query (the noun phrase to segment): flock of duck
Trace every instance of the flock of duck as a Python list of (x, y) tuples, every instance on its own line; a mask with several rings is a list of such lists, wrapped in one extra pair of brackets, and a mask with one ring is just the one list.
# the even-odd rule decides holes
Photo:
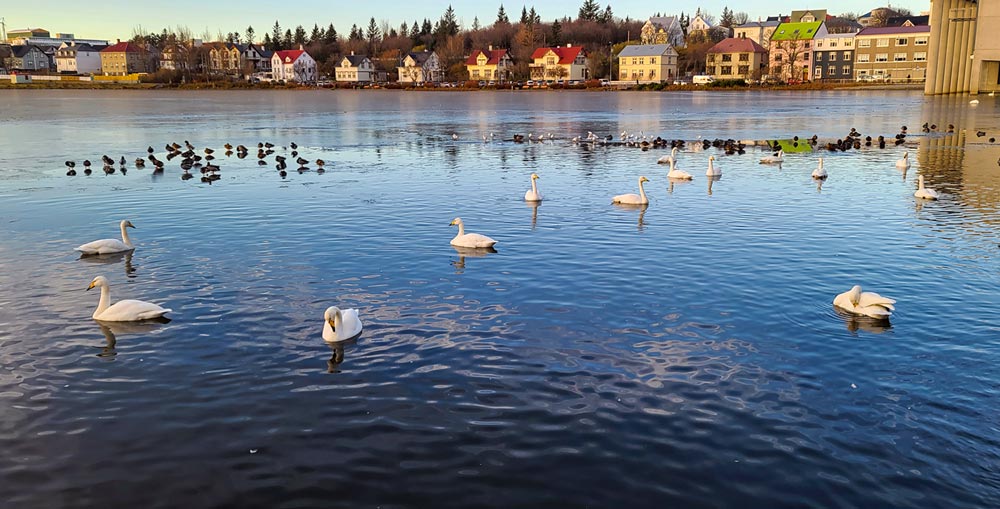
[[(172, 310), (150, 302), (129, 299), (111, 303), (109, 281), (102, 276), (96, 276), (86, 289), (101, 288), (100, 301), (92, 316), (95, 320), (111, 322), (143, 321), (162, 317)], [(682, 140), (667, 140), (622, 132), (620, 141), (615, 142), (611, 136), (598, 137), (590, 131), (587, 136), (573, 138), (573, 143), (599, 143), (638, 147), (646, 150), (650, 148), (671, 148), (671, 153), (658, 159), (657, 163), (670, 165), (666, 177), (671, 180), (693, 180), (693, 175), (677, 167), (678, 151), (686, 145)], [(859, 285), (836, 296), (832, 302), (835, 307), (851, 314), (886, 320), (894, 310), (895, 301), (875, 293), (862, 291)], [(198, 168), (203, 175), (202, 180), (210, 182), (219, 178), (220, 167), (215, 163), (214, 149), (204, 148), (200, 156), (192, 144), (185, 140), (184, 144), (166, 144), (167, 161), (181, 156), (182, 179), (193, 178), (189, 171)], [(361, 334), (363, 325), (357, 310), (329, 306), (324, 313), (323, 340), (334, 343), (355, 338)], [(130, 252), (135, 249), (127, 230), (136, 226), (129, 221), (121, 220), (120, 225), (121, 239), (100, 239), (74, 248), (85, 256)], [(450, 223), (459, 230), (449, 244), (460, 248), (491, 249), (498, 242), (484, 234), (466, 232), (463, 220), (457, 217)], [(887, 145), (884, 136), (863, 138), (853, 127), (848, 137), (827, 144), (826, 149), (833, 151), (876, 145), (883, 148)], [(646, 207), (649, 202), (642, 185), (650, 180), (641, 175), (638, 179), (638, 193), (619, 194), (611, 198), (612, 204)], [(731, 153), (744, 154), (745, 144), (732, 140), (703, 140), (703, 148), (715, 147)], [(541, 202), (544, 198), (538, 187), (539, 174), (531, 173), (530, 188), (523, 194), (526, 202)], [(257, 145), (258, 166), (268, 166), (267, 157), (275, 153), (275, 144), (260, 141)], [(155, 156), (155, 150), (150, 145), (147, 157), (135, 159), (135, 168), (144, 168), (147, 160), (160, 172), (166, 163)], [(939, 194), (926, 186), (921, 175), (914, 196), (919, 199), (936, 200)], [(760, 164), (779, 165), (784, 162), (784, 152), (779, 148), (776, 152), (760, 157)], [(290, 157), (296, 158), (300, 172), (307, 171), (310, 161), (299, 156), (295, 142), (280, 150), (291, 150)], [(243, 145), (234, 146), (227, 143), (224, 147), (226, 156), (236, 155), (242, 159), (249, 155), (250, 149)], [(715, 155), (710, 155), (707, 161), (706, 177), (715, 180), (721, 178), (722, 170), (715, 165)], [(513, 141), (517, 143), (553, 140), (552, 135), (527, 135), (514, 135)], [(821, 156), (811, 176), (817, 180), (825, 180), (828, 175)], [(287, 156), (274, 155), (275, 167), (283, 178), (287, 173)], [(101, 159), (104, 173), (114, 173), (116, 161), (105, 154)], [(907, 151), (895, 164), (897, 169), (906, 170), (911, 166)], [(906, 127), (902, 126), (900, 134), (896, 135), (894, 145), (901, 145), (906, 136)], [(126, 172), (127, 160), (122, 156), (118, 161), (118, 171)], [(76, 175), (74, 161), (66, 161), (69, 175)], [(84, 174), (91, 175), (91, 161), (84, 160)], [(318, 172), (322, 172), (326, 162), (319, 158), (315, 162)], [(818, 144), (817, 136), (802, 141), (814, 146)], [(484, 142), (493, 141), (495, 134), (483, 135)], [(927, 133), (937, 127), (924, 124), (923, 129)], [(459, 140), (458, 134), (452, 134), (452, 140)]]

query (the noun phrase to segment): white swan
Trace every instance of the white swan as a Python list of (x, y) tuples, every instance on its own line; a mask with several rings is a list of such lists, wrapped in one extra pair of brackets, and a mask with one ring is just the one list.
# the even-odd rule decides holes
[(464, 230), (464, 224), (461, 218), (456, 218), (449, 224), (452, 226), (457, 225), (459, 229), (458, 234), (451, 240), (450, 244), (457, 247), (480, 248), (488, 248), (493, 246), (497, 241), (487, 236), (475, 233), (470, 233), (466, 234)]
[(677, 147), (674, 147), (669, 155), (661, 156), (657, 161), (658, 164), (668, 164), (675, 159), (676, 155), (678, 151)]
[(813, 180), (814, 179), (820, 180), (824, 180), (829, 176), (824, 168), (823, 158), (819, 158), (817, 168), (813, 170), (812, 175)]
[(109, 284), (106, 278), (102, 276), (96, 276), (86, 290), (96, 287), (101, 287), (101, 297), (97, 308), (92, 316), (95, 320), (121, 322), (146, 320), (160, 317), (167, 313), (171, 310), (152, 303), (138, 300), (122, 300), (111, 306), (110, 301), (110, 293)]
[(612, 200), (612, 204), (639, 205), (644, 205), (648, 204), (648, 199), (644, 191), (643, 182), (650, 182), (646, 177), (642, 176), (639, 179), (639, 194), (625, 194), (614, 196)]
[(760, 164), (779, 164), (783, 162), (783, 149), (779, 149), (779, 151), (771, 155), (766, 156), (760, 159)]
[(714, 163), (715, 159), (713, 155), (709, 157), (708, 166), (705, 175), (708, 176), (721, 176), (722, 174), (721, 169), (715, 168)]
[(75, 250), (90, 255), (115, 253), (134, 250), (134, 247), (127, 233), (126, 228), (136, 228), (129, 220), (121, 220), (120, 225), (122, 240), (112, 239), (103, 239), (90, 242), (82, 245), (75, 248)]
[(897, 160), (895, 164), (896, 168), (904, 170), (910, 168), (910, 163), (908, 157), (908, 151), (904, 153), (902, 158)]
[(889, 298), (883, 297), (876, 293), (870, 292), (863, 292), (860, 286), (856, 285), (848, 291), (836, 296), (833, 302), (834, 306), (853, 314), (866, 316), (874, 318), (888, 319), (894, 309), (895, 300)]
[(524, 197), (525, 201), (534, 202), (538, 202), (543, 200), (543, 196), (539, 193), (537, 189), (536, 180), (540, 178), (536, 173), (532, 173), (530, 179), (531, 177), (531, 190), (527, 191)]
[(938, 193), (934, 190), (930, 188), (925, 188), (924, 183), (924, 178), (921, 174), (918, 178), (918, 189), (913, 193), (916, 198), (931, 200), (938, 200)]
[(670, 164), (670, 169), (667, 175), (668, 179), (681, 180), (692, 180), (693, 178), (691, 174), (687, 172), (682, 170), (676, 169), (674, 160), (672, 158), (669, 164)]
[(324, 324), (322, 336), (325, 341), (331, 343), (349, 340), (358, 336), (362, 332), (363, 326), (356, 309), (349, 309), (341, 310), (334, 306), (327, 308), (324, 314)]

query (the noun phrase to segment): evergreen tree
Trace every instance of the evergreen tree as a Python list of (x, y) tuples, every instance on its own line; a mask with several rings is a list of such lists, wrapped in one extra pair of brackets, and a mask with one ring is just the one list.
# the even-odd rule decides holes
[(395, 28), (391, 28), (388, 35), (387, 34), (387, 38), (392, 39), (394, 39), (398, 37), (398, 33), (396, 29)]
[(281, 49), (282, 31), (277, 19), (272, 29), (271, 37), (272, 45), (271, 51), (276, 51)]
[(429, 19), (425, 18), (422, 23), (421, 28), (420, 35), (423, 36), (430, 35), (433, 31), (433, 27)]
[(245, 33), (245, 38), (248, 44), (254, 44), (255, 31), (254, 30), (252, 26), (248, 26)]
[(719, 21), (719, 25), (723, 27), (730, 28), (734, 25), (734, 14), (728, 7), (724, 7), (722, 14)]
[(472, 28), (471, 26), (472, 31), (478, 32), (481, 28), (481, 26), (477, 16), (475, 16), (473, 21)]
[(560, 19), (555, 19), (551, 26), (551, 31), (549, 43), (553, 46), (557, 46), (562, 44), (562, 25), (559, 20)]
[(442, 33), (449, 36), (457, 35), (459, 30), (459, 26), (453, 7), (449, 4), (439, 23), (439, 28)]
[(578, 19), (588, 21), (597, 21), (600, 10), (599, 4), (594, 0), (585, 0), (582, 6), (579, 8)]
[(322, 41), (322, 34), (321, 30), (318, 26), (315, 22), (309, 40), (310, 43), (316, 43)]
[(507, 25), (510, 23), (503, 4), (501, 4), (498, 11), (496, 20), (495, 25)]
[(541, 20), (540, 15), (537, 14), (533, 6), (529, 11), (528, 15), (531, 24), (536, 25), (541, 23)]
[(283, 49), (293, 49), (293, 34), (291, 29), (286, 29), (285, 33), (283, 37), (282, 42)]
[(602, 14), (598, 17), (598, 22), (602, 24), (608, 24), (614, 22), (614, 17), (611, 6), (609, 3), (606, 7)]
[(269, 34), (265, 32), (264, 38), (262, 44), (265, 49), (273, 51), (275, 49), (273, 43)]
[(524, 25), (526, 24), (530, 24), (531, 19), (528, 16), (527, 8), (523, 5), (520, 20), (520, 24)]
[(381, 36), (380, 30), (374, 17), (371, 17), (367, 30), (366, 37), (369, 42), (369, 44), (373, 44), (379, 40)]
[(356, 24), (353, 24), (350, 31), (349, 40), (363, 40), (363, 35), (359, 29)]
[(299, 45), (304, 45), (307, 40), (307, 35), (305, 29), (299, 24), (294, 31), (293, 40), (293, 48)]
[(400, 26), (399, 31), (399, 35), (404, 37), (408, 36), (409, 32), (409, 28), (408, 23), (404, 21)]
[(324, 33), (323, 42), (327, 44), (333, 44), (337, 42), (337, 33), (333, 24), (331, 22)]
[(418, 22), (414, 20), (410, 27), (410, 33), (409, 35), (412, 40), (416, 41), (420, 36), (420, 26)]

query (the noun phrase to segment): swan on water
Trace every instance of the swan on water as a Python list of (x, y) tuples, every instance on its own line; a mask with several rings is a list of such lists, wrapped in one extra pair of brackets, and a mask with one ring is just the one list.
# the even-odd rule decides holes
[(458, 225), (458, 234), (451, 240), (450, 244), (458, 247), (481, 248), (488, 248), (493, 246), (497, 241), (487, 236), (475, 233), (465, 233), (464, 224), (461, 218), (456, 217), (450, 224), (450, 226)]
[(817, 168), (813, 170), (812, 175), (812, 179), (823, 180), (829, 176), (824, 168), (823, 158), (819, 158)]
[(342, 310), (334, 306), (327, 308), (324, 314), (324, 324), (322, 336), (325, 341), (331, 343), (345, 341), (357, 337), (362, 332), (363, 326), (356, 309), (346, 309)]
[(708, 166), (707, 170), (705, 174), (707, 176), (721, 176), (722, 174), (721, 169), (715, 168), (714, 163), (715, 159), (713, 155), (709, 157)]
[(77, 247), (74, 249), (85, 254), (108, 254), (133, 250), (134, 247), (127, 233), (126, 228), (136, 228), (129, 220), (121, 220), (120, 225), (122, 240), (112, 239), (103, 239), (90, 242)]
[(650, 182), (646, 177), (640, 176), (638, 181), (639, 189), (639, 194), (625, 194), (614, 196), (612, 200), (612, 204), (637, 205), (644, 205), (648, 204), (648, 199), (644, 191), (643, 182)]
[(902, 158), (896, 161), (895, 165), (897, 169), (907, 169), (911, 166), (908, 157), (908, 151), (904, 153)]
[(766, 156), (760, 159), (760, 164), (779, 164), (783, 162), (783, 149), (779, 149), (779, 151), (771, 155)]
[(692, 180), (693, 176), (689, 173), (685, 171), (677, 169), (675, 166), (675, 162), (672, 157), (670, 163), (670, 169), (667, 175), (668, 179), (681, 180)]
[(96, 276), (86, 290), (98, 287), (102, 288), (99, 304), (92, 316), (96, 320), (121, 322), (147, 320), (157, 318), (162, 316), (171, 310), (152, 303), (138, 300), (122, 300), (112, 305), (110, 303), (110, 293), (109, 284), (106, 278), (102, 276)]
[(532, 173), (530, 179), (531, 177), (531, 189), (526, 192), (524, 197), (525, 201), (534, 202), (538, 202), (543, 200), (543, 197), (537, 188), (536, 180), (540, 178), (536, 173)]
[(916, 198), (931, 200), (938, 200), (938, 193), (934, 190), (930, 188), (926, 188), (924, 185), (924, 178), (921, 174), (918, 178), (918, 189), (913, 193)]
[(834, 306), (850, 313), (875, 318), (888, 319), (894, 309), (895, 300), (880, 295), (872, 292), (863, 292), (860, 286), (856, 285), (849, 290), (836, 296), (833, 302)]

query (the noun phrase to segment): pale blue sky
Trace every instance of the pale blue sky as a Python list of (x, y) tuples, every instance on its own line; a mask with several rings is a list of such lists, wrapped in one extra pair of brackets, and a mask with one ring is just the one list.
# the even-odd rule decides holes
[[(30, 2), (6, 2), (0, 9), (0, 17), (5, 17), (7, 29), (39, 27), (55, 32), (67, 32), (83, 38), (129, 38), (134, 27), (140, 25), (148, 31), (159, 31), (165, 27), (188, 26), (197, 37), (207, 29), (214, 36), (217, 32), (244, 31), (250, 24), (261, 37), (278, 20), (285, 29), (301, 24), (309, 29), (316, 23), (325, 26), (332, 21), (339, 33), (348, 33), (352, 24), (365, 25), (371, 17), (397, 27), (404, 21), (439, 19), (449, 3), (390, 0), (370, 0), (359, 2), (331, 2), (327, 0), (300, 0), (281, 2), (262, 0), (223, 1), (219, 0), (172, 0), (168, 2), (125, 0), (103, 0), (96, 2), (82, 2), (78, 0), (50, 0), (43, 5)], [(862, 13), (884, 4), (876, 0), (840, 0), (814, 6), (807, 2), (765, 0), (743, 1), (705, 0), (690, 2), (651, 2), (647, 0), (616, 0), (610, 3), (616, 16), (643, 19), (658, 11), (673, 14), (683, 11), (690, 13), (699, 5), (708, 13), (718, 16), (724, 6), (749, 13), (752, 19), (803, 8), (828, 8), (833, 15), (851, 11)], [(565, 16), (575, 17), (583, 0), (547, 0), (535, 3), (503, 1), (508, 15), (516, 21), (523, 5), (534, 6), (544, 21)], [(484, 25), (494, 22), (500, 0), (459, 0), (451, 3), (464, 27), (470, 26), (476, 15)], [(930, 8), (927, 0), (902, 0), (891, 4), (911, 9), (916, 15)], [(609, 2), (599, 1), (603, 9)]]

